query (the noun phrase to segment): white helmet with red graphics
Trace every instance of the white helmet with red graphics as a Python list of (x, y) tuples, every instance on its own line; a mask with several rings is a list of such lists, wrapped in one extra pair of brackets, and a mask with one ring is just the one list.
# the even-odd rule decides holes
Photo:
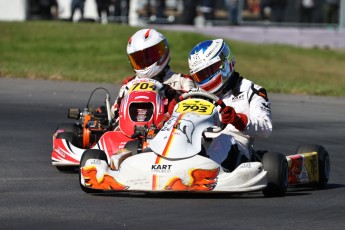
[(191, 75), (196, 83), (198, 87), (199, 87), (208, 92), (215, 94), (219, 94), (232, 76), (235, 71), (235, 59), (232, 54), (228, 45), (221, 39), (217, 39), (215, 40), (208, 40), (200, 43), (195, 46), (190, 52), (188, 61)]
[(159, 74), (167, 65), (170, 60), (170, 56), (169, 47), (166, 38), (160, 33), (153, 29), (141, 29), (128, 39), (127, 51), (128, 57), (133, 69), (138, 77), (143, 78), (152, 78)]

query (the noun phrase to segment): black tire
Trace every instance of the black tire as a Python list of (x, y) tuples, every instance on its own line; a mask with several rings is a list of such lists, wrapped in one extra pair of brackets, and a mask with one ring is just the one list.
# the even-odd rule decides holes
[[(72, 132), (60, 132), (62, 133), (58, 133), (56, 137), (58, 139), (65, 139), (70, 142), (71, 142), (72, 144), (74, 139), (73, 134)], [(76, 166), (56, 166), (57, 170), (61, 171), (62, 172), (72, 172), (77, 170), (79, 168)]]
[(288, 186), (288, 165), (287, 160), (284, 154), (275, 152), (268, 152), (263, 155), (262, 160), (263, 167), (266, 172), (267, 170), (267, 187), (263, 189), (262, 193), (263, 191), (264, 196), (269, 197), (279, 197), (284, 196)]
[(78, 166), (56, 166), (57, 170), (59, 170), (61, 172), (77, 172)]
[[(89, 149), (85, 150), (81, 158), (80, 163), (80, 168), (83, 167), (88, 159), (94, 159), (105, 160), (108, 164), (107, 156), (105, 152), (101, 150), (93, 149)], [(99, 193), (103, 191), (101, 190), (96, 189), (84, 187), (81, 183), (81, 170), (79, 170), (79, 180), (80, 186), (83, 191), (87, 193)]]
[(63, 130), (65, 132), (71, 132), (73, 133), (76, 128), (77, 125), (74, 123), (61, 123), (63, 124), (59, 124), (56, 130)]
[(103, 150), (95, 149), (86, 149), (82, 155), (80, 162), (80, 167), (83, 167), (88, 159), (95, 159), (104, 160), (108, 163), (107, 155), (106, 154)]
[(318, 158), (318, 164), (319, 180), (316, 184), (316, 186), (320, 188), (324, 188), (327, 184), (330, 176), (330, 169), (331, 171), (330, 164), (330, 160), (329, 155), (327, 151), (323, 146), (314, 144), (308, 144), (304, 145), (299, 145), (296, 151), (296, 154), (300, 154), (313, 152), (317, 152)]
[(71, 132), (63, 132), (59, 133), (56, 135), (56, 139), (65, 139), (73, 144), (74, 136), (73, 138), (73, 133)]
[(65, 132), (70, 132), (77, 137), (81, 131), (81, 126), (75, 123), (63, 123), (59, 125), (58, 126), (56, 130), (56, 131), (59, 130), (63, 130)]
[(132, 153), (132, 155), (137, 155), (135, 154), (141, 153), (141, 141), (139, 140), (134, 140), (127, 142), (124, 148), (125, 148), (131, 151)]
[[(81, 132), (81, 127), (74, 123), (65, 123), (58, 125), (56, 131), (59, 130), (63, 130), (63, 132), (58, 133), (56, 137), (56, 138), (61, 139), (65, 139), (72, 143), (74, 145), (80, 148), (81, 146), (81, 140), (79, 136), (80, 136)], [(65, 134), (62, 133), (67, 133)]]

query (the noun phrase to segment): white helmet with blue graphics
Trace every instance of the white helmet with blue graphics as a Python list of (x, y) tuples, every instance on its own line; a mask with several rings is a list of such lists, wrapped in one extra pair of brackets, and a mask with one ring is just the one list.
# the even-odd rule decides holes
[(191, 75), (196, 83), (198, 87), (208, 92), (215, 94), (219, 94), (222, 90), (226, 82), (231, 78), (232, 74), (235, 70), (235, 59), (232, 54), (228, 45), (224, 41), (223, 39), (218, 39), (214, 40), (208, 40), (200, 43), (195, 46), (190, 52), (188, 61)]

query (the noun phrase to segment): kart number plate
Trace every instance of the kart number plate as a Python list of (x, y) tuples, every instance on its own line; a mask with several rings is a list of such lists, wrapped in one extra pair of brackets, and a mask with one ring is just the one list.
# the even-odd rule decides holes
[(129, 90), (129, 92), (136, 91), (155, 91), (156, 89), (156, 88), (155, 84), (154, 84), (150, 82), (141, 82), (133, 84)]
[(192, 99), (188, 99), (179, 103), (176, 111), (179, 113), (195, 112), (195, 113), (203, 115), (211, 115), (215, 106), (211, 103), (207, 101), (201, 100)]

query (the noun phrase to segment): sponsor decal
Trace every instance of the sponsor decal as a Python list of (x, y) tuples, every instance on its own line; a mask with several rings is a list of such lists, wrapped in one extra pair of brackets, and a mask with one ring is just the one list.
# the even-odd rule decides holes
[(87, 160), (90, 161), (90, 164), (94, 164), (99, 165), (101, 164), (101, 160), (99, 159), (91, 159)]
[(201, 115), (211, 115), (213, 110), (215, 106), (211, 103), (207, 101), (204, 101), (192, 99), (188, 99), (183, 101), (178, 104), (177, 112), (182, 113), (194, 112)]
[(146, 185), (150, 183), (150, 181), (145, 177), (143, 178), (139, 178), (128, 180), (128, 182), (134, 185)]
[(271, 110), (270, 107), (270, 103), (268, 102), (262, 102), (262, 105), (260, 107), (261, 110), (266, 111), (270, 111)]
[(56, 148), (53, 150), (63, 158), (65, 158), (66, 155), (64, 151), (60, 148)]
[(241, 164), (240, 168), (247, 168), (247, 169), (251, 168), (251, 164), (249, 163), (245, 163)]
[(207, 169), (192, 169), (189, 174), (190, 176), (190, 181), (188, 184), (184, 184), (181, 178), (177, 177), (172, 177), (169, 181), (164, 187), (165, 190), (182, 191), (208, 191), (212, 190), (216, 187), (217, 183), (217, 177), (219, 173), (219, 168), (214, 168), (216, 169), (205, 170)]
[(128, 92), (137, 91), (155, 91), (156, 89), (156, 87), (154, 83), (148, 82), (141, 82), (137, 83), (134, 83), (131, 87)]
[(207, 59), (212, 53), (214, 56), (213, 52), (214, 54), (215, 50), (221, 48), (219, 46), (219, 42), (217, 41), (211, 45), (213, 45), (213, 46), (210, 51), (207, 51), (209, 52), (205, 55)]
[(315, 182), (319, 181), (319, 170), (317, 153), (315, 152), (311, 153), (307, 153), (303, 154), (305, 159), (305, 166), (308, 174), (309, 182)]
[(178, 118), (178, 116), (173, 116), (175, 115), (171, 116), (171, 118), (165, 123), (163, 127), (160, 131), (170, 131), (173, 127), (173, 125)]
[(318, 163), (317, 153), (315, 152), (311, 152), (313, 153), (305, 153), (296, 155), (288, 156), (289, 176), (289, 184), (292, 184), (316, 182), (319, 180)]
[(159, 164), (155, 164), (151, 166), (151, 172), (154, 173), (170, 173), (171, 171), (171, 169), (172, 165)]
[(300, 175), (302, 171), (303, 165), (303, 157), (299, 155), (295, 155), (293, 156), (289, 156), (290, 160), (288, 163), (289, 172), (288, 181), (289, 184), (296, 184), (300, 182)]
[(235, 96), (232, 96), (231, 101), (233, 102), (240, 101), (244, 100), (244, 96), (243, 92), (239, 92), (239, 95)]
[(194, 131), (195, 127), (194, 123), (192, 121), (188, 120), (183, 120), (181, 119), (176, 125), (175, 123), (174, 129), (180, 132), (175, 132), (172, 134), (177, 135), (184, 134), (187, 140), (187, 144), (188, 143), (192, 144), (192, 135)]

